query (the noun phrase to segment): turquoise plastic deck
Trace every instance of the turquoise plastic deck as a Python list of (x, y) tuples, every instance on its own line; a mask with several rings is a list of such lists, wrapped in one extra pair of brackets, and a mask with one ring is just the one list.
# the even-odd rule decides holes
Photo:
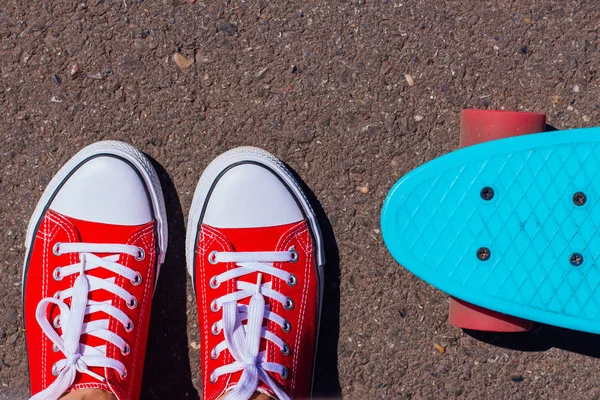
[[(453, 296), (482, 307), (530, 320), (600, 334), (600, 127), (528, 135), (493, 141), (458, 150), (433, 160), (408, 173), (395, 184), (384, 203), (381, 222), (384, 241), (394, 258), (404, 267), (433, 286)], [(578, 207), (572, 198), (577, 191), (586, 194), (586, 202)], [(484, 262), (477, 257), (477, 250), (484, 247), (490, 250), (490, 258)], [(480, 193), (485, 186), (494, 189), (493, 199), (485, 201)], [(584, 259), (580, 266), (571, 265), (571, 255), (580, 253)]]

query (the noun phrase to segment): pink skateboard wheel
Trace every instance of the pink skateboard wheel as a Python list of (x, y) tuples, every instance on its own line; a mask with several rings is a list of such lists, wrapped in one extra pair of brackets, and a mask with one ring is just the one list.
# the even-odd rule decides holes
[(498, 139), (527, 134), (543, 132), (546, 130), (546, 118), (545, 114), (525, 112), (506, 111), (496, 110), (476, 110), (468, 109), (462, 111), (460, 133), (460, 146), (464, 147), (475, 144)]
[[(462, 111), (460, 133), (460, 146), (462, 147), (493, 140), (527, 134), (543, 132), (546, 130), (546, 114), (493, 110), (476, 110), (468, 109)], [(496, 332), (523, 332), (531, 330), (533, 323), (527, 320), (503, 314), (474, 305), (455, 298), (450, 298), (449, 313), (449, 323), (454, 326), (465, 329)]]
[(525, 332), (532, 329), (532, 322), (527, 320), (500, 313), (471, 304), (455, 298), (451, 297), (449, 304), (449, 323), (454, 326), (461, 328), (479, 331), (502, 332)]

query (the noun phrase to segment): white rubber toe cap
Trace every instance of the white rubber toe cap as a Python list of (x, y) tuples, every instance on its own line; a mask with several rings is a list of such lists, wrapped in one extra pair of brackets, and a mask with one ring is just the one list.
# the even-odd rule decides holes
[(243, 163), (232, 167), (224, 172), (216, 182), (209, 196), (203, 218), (202, 223), (219, 228), (246, 228), (274, 226), (298, 222), (304, 219), (301, 209), (289, 190), (273, 172), (266, 168), (255, 164)]
[(70, 217), (88, 221), (120, 225), (140, 225), (152, 221), (152, 204), (149, 199), (143, 180), (131, 165), (119, 158), (105, 155), (101, 155), (90, 159), (83, 164), (67, 179), (59, 190), (51, 204), (49, 209)]

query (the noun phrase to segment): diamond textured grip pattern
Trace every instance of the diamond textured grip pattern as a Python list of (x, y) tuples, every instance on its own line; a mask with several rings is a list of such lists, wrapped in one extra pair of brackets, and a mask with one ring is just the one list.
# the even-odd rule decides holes
[[(434, 286), (452, 295), (477, 305), (508, 314), (544, 323), (600, 333), (600, 128), (539, 134), (500, 140), (459, 150), (425, 164), (402, 178), (387, 197), (382, 214), (382, 230), (386, 244), (396, 259), (405, 267)], [(584, 192), (588, 200), (580, 206), (574, 204), (573, 195), (577, 192)], [(483, 247), (490, 250), (490, 260), (482, 261), (477, 258), (477, 250)], [(493, 199), (485, 201), (480, 194), (483, 187), (491, 187), (494, 191)], [(584, 258), (580, 266), (571, 265), (570, 256), (579, 252)]]

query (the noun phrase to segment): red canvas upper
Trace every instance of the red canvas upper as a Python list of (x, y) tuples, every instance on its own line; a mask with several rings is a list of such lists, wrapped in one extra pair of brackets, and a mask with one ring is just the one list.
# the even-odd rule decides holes
[[(297, 286), (291, 286), (277, 278), (267, 275), (262, 278), (264, 283), (270, 282), (273, 289), (293, 299), (295, 305), (292, 310), (286, 310), (281, 303), (269, 299), (265, 299), (271, 310), (291, 323), (291, 331), (287, 333), (276, 323), (268, 321), (268, 329), (286, 342), (291, 348), (290, 355), (284, 356), (279, 347), (266, 340), (261, 338), (261, 350), (267, 350), (267, 362), (275, 362), (286, 366), (290, 374), (286, 380), (278, 374), (268, 373), (291, 398), (305, 398), (310, 396), (313, 362), (317, 330), (318, 298), (318, 281), (314, 257), (314, 244), (306, 221), (279, 226), (255, 228), (216, 228), (206, 225), (200, 227), (195, 254), (195, 289), (199, 310), (198, 315), (201, 334), (201, 358), (203, 399), (214, 400), (234, 386), (240, 378), (241, 372), (220, 376), (215, 384), (210, 382), (210, 374), (218, 367), (232, 363), (234, 359), (228, 350), (223, 351), (216, 360), (211, 359), (210, 350), (224, 340), (223, 331), (217, 335), (211, 333), (211, 326), (222, 318), (222, 310), (215, 312), (211, 311), (210, 304), (214, 299), (236, 291), (234, 279), (227, 281), (214, 290), (209, 284), (211, 277), (237, 267), (235, 263), (224, 263), (212, 264), (207, 260), (211, 252), (242, 252), (287, 251), (293, 246), (298, 253), (298, 260), (293, 263), (274, 263), (274, 267), (284, 269), (297, 277), (298, 281)], [(257, 280), (257, 272), (240, 278), (254, 284)], [(260, 391), (272, 395), (272, 391), (261, 382), (258, 387)]]
[[(91, 315), (95, 319), (109, 319), (109, 329), (125, 340), (132, 350), (126, 356), (115, 346), (93, 336), (82, 335), (80, 342), (92, 346), (107, 345), (106, 356), (119, 360), (126, 366), (127, 375), (123, 380), (113, 369), (89, 368), (107, 379), (103, 383), (86, 374), (78, 373), (71, 389), (98, 388), (114, 393), (120, 400), (138, 399), (141, 386), (148, 327), (156, 275), (156, 235), (154, 222), (136, 226), (125, 226), (104, 224), (79, 220), (48, 210), (40, 222), (35, 235), (26, 269), (24, 288), (24, 312), (32, 394), (36, 394), (50, 385), (56, 378), (51, 371), (53, 363), (66, 357), (60, 352), (53, 352), (51, 341), (44, 334), (36, 320), (36, 307), (40, 301), (72, 286), (77, 276), (71, 276), (58, 281), (53, 278), (54, 268), (75, 264), (80, 260), (78, 254), (54, 255), (53, 250), (55, 243), (79, 242), (90, 243), (129, 244), (142, 248), (145, 252), (145, 258), (139, 262), (135, 257), (125, 254), (120, 255), (118, 263), (141, 273), (143, 280), (139, 286), (134, 286), (129, 280), (99, 267), (85, 273), (101, 278), (116, 278), (115, 282), (137, 298), (138, 306), (132, 310), (127, 307), (124, 300), (104, 290), (98, 290), (90, 293), (89, 299), (96, 301), (109, 301), (124, 312), (134, 323), (134, 329), (128, 334), (120, 322), (100, 311)], [(48, 308), (47, 316), (50, 322), (58, 315), (58, 307), (53, 305)], [(70, 298), (64, 301), (70, 306)], [(109, 254), (95, 254), (102, 257)], [(61, 335), (61, 328), (56, 330)]]

